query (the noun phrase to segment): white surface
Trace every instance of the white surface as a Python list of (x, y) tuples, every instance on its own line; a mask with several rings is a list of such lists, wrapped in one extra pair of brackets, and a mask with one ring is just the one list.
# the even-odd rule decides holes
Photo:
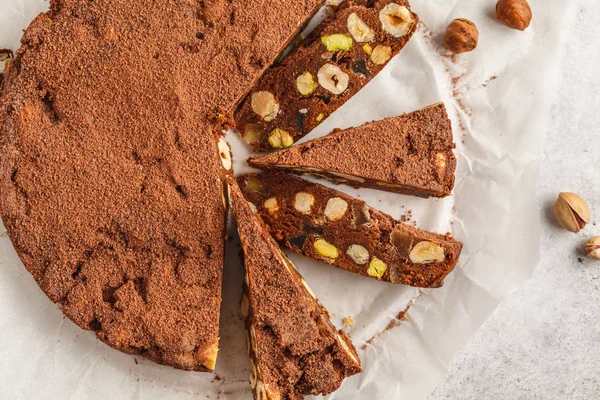
[[(600, 4), (596, 1), (573, 1), (577, 8), (563, 20), (570, 32), (561, 64), (561, 79), (558, 89), (561, 95), (552, 108), (552, 118), (543, 152), (542, 171), (538, 192), (542, 225), (542, 259), (532, 278), (524, 288), (509, 296), (476, 334), (465, 349), (459, 353), (451, 367), (451, 373), (428, 400), (455, 399), (600, 399), (600, 261), (588, 260), (580, 250), (590, 236), (600, 236), (600, 150), (600, 80), (597, 75), (600, 62)], [(559, 191), (573, 191), (585, 198), (592, 211), (592, 224), (577, 235), (557, 228), (550, 209)]]
[[(358, 192), (375, 206), (398, 216), (411, 208), (421, 228), (448, 231), (452, 207), (456, 207), (453, 231), (467, 245), (461, 264), (442, 289), (422, 292), (409, 313), (409, 322), (379, 337), (361, 353), (366, 373), (348, 380), (334, 398), (344, 399), (365, 398), (422, 398), (439, 382), (453, 356), (502, 298), (527, 278), (537, 261), (539, 236), (534, 189), (538, 166), (536, 158), (549, 114), (548, 103), (553, 97), (557, 42), (562, 32), (554, 27), (563, 25), (565, 2), (557, 0), (544, 2), (551, 5), (537, 11), (533, 27), (525, 33), (511, 31), (497, 23), (491, 15), (493, 7), (466, 0), (413, 0), (414, 8), (434, 32), (431, 41), (423, 28), (400, 56), (367, 88), (330, 119), (314, 134), (323, 134), (330, 128), (347, 126), (419, 108), (441, 99), (446, 101), (455, 126), (460, 157), (456, 197), (442, 201), (425, 201), (372, 191)], [(222, 349), (216, 371), (225, 379), (210, 384), (213, 376), (177, 371), (121, 354), (98, 342), (91, 333), (81, 331), (62, 316), (57, 307), (48, 301), (18, 262), (6, 238), (0, 242), (0, 302), (3, 311), (0, 321), (0, 348), (7, 349), (0, 359), (0, 395), (23, 399), (136, 398), (218, 398), (221, 391), (228, 398), (247, 398), (247, 366), (237, 302), (239, 295), (240, 269), (236, 259), (235, 243), (230, 245), (224, 295)], [(418, 290), (381, 284), (293, 257), (316, 293), (335, 316), (336, 324), (346, 315), (352, 315), (358, 324), (349, 331), (358, 347), (384, 328)], [(458, 58), (456, 63), (438, 56), (439, 34), (452, 18), (465, 15), (479, 23), (482, 44), (476, 53)], [(17, 7), (18, 0), (0, 0), (0, 19), (31, 18), (36, 7)], [(0, 36), (14, 48), (21, 25), (4, 24), (11, 36)], [(238, 143), (235, 154), (237, 164), (246, 157)], [(451, 97), (456, 89), (462, 105)], [(352, 297), (344, 291), (352, 287)], [(449, 397), (462, 397), (459, 391)]]

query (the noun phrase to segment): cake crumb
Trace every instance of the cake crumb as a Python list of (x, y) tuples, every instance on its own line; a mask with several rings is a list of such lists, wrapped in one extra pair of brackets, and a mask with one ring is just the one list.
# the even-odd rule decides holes
[(401, 326), (402, 322), (408, 321), (407, 314), (413, 304), (412, 299), (408, 304), (405, 309), (399, 312), (395, 318), (391, 320), (384, 330), (376, 334), (369, 339), (361, 346), (361, 350), (365, 350), (369, 344), (370, 345), (378, 338), (388, 331), (397, 327)]
[(482, 86), (482, 87), (487, 88), (491, 82), (492, 82), (497, 79), (497, 75), (496, 77), (495, 75), (491, 77), (486, 81), (484, 83)]

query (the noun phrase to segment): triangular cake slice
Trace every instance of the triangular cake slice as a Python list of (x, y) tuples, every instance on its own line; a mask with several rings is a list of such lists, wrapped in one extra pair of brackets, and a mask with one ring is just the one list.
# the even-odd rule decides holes
[(463, 245), (450, 236), (423, 231), (395, 220), (391, 216), (370, 207), (363, 201), (324, 186), (310, 182), (293, 175), (275, 171), (263, 174), (252, 174), (239, 177), (238, 182), (244, 195), (256, 208), (258, 213), (269, 227), (273, 237), (283, 245), (293, 251), (351, 272), (388, 282), (421, 287), (440, 287), (446, 277), (456, 265)]
[(444, 197), (450, 195), (454, 185), (456, 162), (451, 124), (443, 102), (405, 115), (366, 124), (362, 126), (334, 132), (326, 136), (277, 152), (252, 158), (248, 162), (252, 166), (264, 169), (281, 169), (299, 173), (311, 173), (321, 175), (337, 183), (345, 183), (357, 187), (365, 187), (422, 197)]
[(246, 319), (248, 349), (251, 362), (250, 380), (255, 400), (301, 399), (307, 395), (329, 394), (339, 388), (345, 378), (361, 371), (360, 362), (356, 352), (348, 337), (332, 325), (327, 311), (320, 303), (292, 264), (269, 234), (244, 197), (233, 178), (228, 178), (232, 206), (235, 213), (242, 246), (245, 269), (245, 281), (242, 299), (242, 311)]
[(333, 14), (312, 32), (278, 64), (271, 67), (258, 81), (249, 94), (240, 104), (234, 115), (235, 126), (246, 141), (256, 152), (288, 147), (310, 132), (357, 93), (379, 73), (383, 70), (393, 57), (399, 54), (418, 28), (419, 17), (411, 11), (408, 0), (346, 0), (336, 2), (337, 6)]

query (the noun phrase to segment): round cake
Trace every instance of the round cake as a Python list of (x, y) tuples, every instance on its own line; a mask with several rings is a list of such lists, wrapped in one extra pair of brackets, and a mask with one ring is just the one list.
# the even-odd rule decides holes
[(3, 77), (0, 95), (1, 184), (0, 213), (17, 253), (44, 292), (80, 327), (94, 331), (99, 338), (114, 348), (183, 369), (203, 371), (213, 369), (217, 356), (226, 213), (222, 183), (231, 165), (228, 146), (219, 137), (217, 127), (322, 2), (318, 0), (283, 2), (276, 0), (190, 0), (158, 2), (147, 0), (52, 0), (49, 12), (38, 15), (24, 34), (21, 47)]

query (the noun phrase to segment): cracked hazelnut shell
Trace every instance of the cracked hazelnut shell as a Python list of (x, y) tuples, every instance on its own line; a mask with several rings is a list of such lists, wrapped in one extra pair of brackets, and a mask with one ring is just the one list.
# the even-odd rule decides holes
[(471, 20), (460, 18), (452, 21), (445, 32), (444, 43), (447, 49), (453, 53), (458, 54), (473, 51), (477, 46), (479, 33), (477, 27)]
[(532, 12), (527, 0), (499, 0), (496, 6), (496, 10), (497, 18), (505, 25), (513, 29), (522, 31), (529, 27), (532, 19)]

